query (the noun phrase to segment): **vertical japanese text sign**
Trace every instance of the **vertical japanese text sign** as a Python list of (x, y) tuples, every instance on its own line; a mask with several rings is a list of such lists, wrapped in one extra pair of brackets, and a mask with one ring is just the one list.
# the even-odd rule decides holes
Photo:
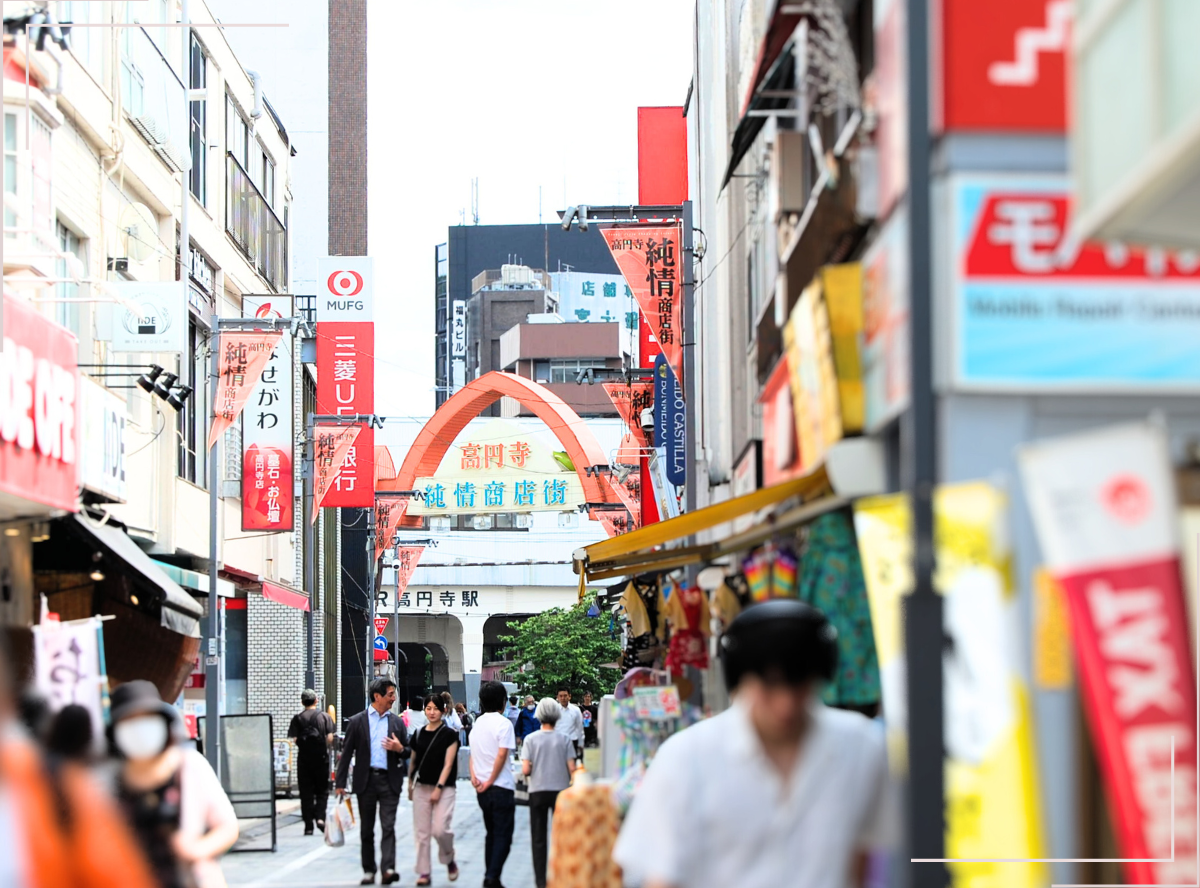
[(350, 455), (356, 444), (361, 448), (361, 436), (365, 428), (360, 425), (316, 425), (313, 429), (314, 455), (314, 506), (312, 515), (310, 520), (315, 522), (318, 511), (322, 506), (329, 506), (327, 500)]
[(219, 359), (219, 377), (214, 397), (213, 416), (208, 444), (209, 450), (221, 436), (238, 418), (259, 381), (271, 356), (282, 337), (279, 332), (223, 332), (218, 337)]
[[(316, 334), (317, 384), (317, 414), (347, 416), (373, 414), (374, 407), (373, 261), (368, 257), (327, 257), (319, 260)], [(325, 502), (328, 507), (372, 507), (374, 503), (373, 431), (362, 426), (363, 431), (354, 444), (341, 471), (334, 480)]]
[(682, 381), (683, 371), (682, 352), (683, 278), (681, 270), (682, 252), (682, 225), (673, 225), (664, 227), (610, 228), (602, 231), (612, 254), (678, 380)]
[[(294, 500), (295, 490), (293, 422), (294, 400), (292, 339), (282, 338), (274, 350), (257, 385), (251, 394), (243, 423), (242, 448), (242, 531), (288, 531), (294, 528)], [(243, 316), (278, 319), (292, 316), (291, 296), (243, 296)]]
[(36, 683), (38, 691), (45, 695), (52, 711), (57, 712), (67, 705), (76, 704), (86, 707), (92, 716), (93, 727), (99, 729), (104, 725), (104, 709), (107, 684), (103, 666), (103, 644), (100, 620), (94, 618), (65, 624), (43, 623), (33, 627)]

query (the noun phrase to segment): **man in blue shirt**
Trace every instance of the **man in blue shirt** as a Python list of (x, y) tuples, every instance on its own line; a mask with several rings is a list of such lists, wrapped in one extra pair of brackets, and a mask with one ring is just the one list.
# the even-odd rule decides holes
[(377, 806), (382, 830), (381, 855), (382, 872), (381, 885), (399, 882), (399, 875), (395, 871), (395, 820), (403, 784), (402, 759), (407, 756), (407, 732), (401, 718), (391, 711), (396, 699), (396, 684), (388, 678), (377, 678), (370, 685), (371, 706), (348, 720), (343, 753), (337, 769), (335, 784), (339, 802), (345, 794), (350, 764), (354, 759), (353, 790), (358, 798), (362, 829), (362, 863), (364, 875), (360, 885), (374, 884), (376, 872), (374, 830)]

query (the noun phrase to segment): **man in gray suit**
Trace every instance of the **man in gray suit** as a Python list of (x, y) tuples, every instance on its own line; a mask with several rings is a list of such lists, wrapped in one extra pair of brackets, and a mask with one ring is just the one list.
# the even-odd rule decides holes
[(401, 718), (390, 711), (396, 700), (396, 684), (389, 679), (377, 678), (370, 685), (371, 706), (348, 720), (343, 753), (337, 769), (335, 787), (339, 800), (344, 796), (351, 759), (355, 761), (352, 790), (358, 798), (362, 835), (362, 863), (364, 874), (361, 885), (374, 884), (376, 870), (374, 840), (374, 830), (377, 805), (382, 829), (381, 856), (382, 873), (381, 884), (397, 883), (401, 879), (395, 871), (395, 820), (403, 784), (403, 760), (407, 755), (407, 732)]

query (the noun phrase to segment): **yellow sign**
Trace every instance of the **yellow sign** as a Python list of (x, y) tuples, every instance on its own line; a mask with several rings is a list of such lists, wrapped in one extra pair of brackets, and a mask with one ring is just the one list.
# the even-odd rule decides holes
[[(1043, 858), (1043, 837), (1029, 697), (1005, 638), (1014, 605), (1005, 530), (1007, 504), (1002, 492), (985, 483), (968, 483), (937, 488), (934, 499), (937, 570), (934, 587), (945, 597), (945, 628), (953, 640), (953, 653), (946, 657), (946, 858)], [(900, 714), (906, 711), (901, 599), (912, 591), (910, 508), (904, 495), (862, 499), (855, 507), (855, 523), (867, 586), (880, 665), (892, 765), (896, 773), (905, 773), (907, 765), (907, 728)], [(957, 863), (948, 865), (956, 888), (1041, 888), (1050, 881), (1045, 864), (993, 864)]]
[(842, 438), (842, 420), (839, 406), (837, 380), (833, 358), (829, 316), (819, 281), (814, 281), (804, 290), (783, 330), (785, 351), (793, 397), (794, 413), (802, 468), (806, 471), (820, 464), (828, 448)]
[(1069, 689), (1073, 684), (1072, 651), (1068, 615), (1064, 592), (1060, 585), (1046, 569), (1035, 570), (1033, 583), (1035, 638), (1033, 671), (1035, 684), (1040, 688), (1050, 690)]
[(408, 510), (409, 515), (485, 514), (502, 512), (575, 511), (586, 499), (581, 482), (566, 454), (554, 451), (540, 442), (537, 436), (497, 419), (480, 429), (463, 433), (447, 453), (434, 477), (417, 478), (413, 488), (424, 495), (411, 500)]
[(860, 341), (863, 330), (863, 267), (858, 262), (824, 267), (821, 273), (828, 310), (834, 362), (837, 378), (842, 425), (845, 433), (861, 432), (864, 424), (865, 400), (861, 362)]

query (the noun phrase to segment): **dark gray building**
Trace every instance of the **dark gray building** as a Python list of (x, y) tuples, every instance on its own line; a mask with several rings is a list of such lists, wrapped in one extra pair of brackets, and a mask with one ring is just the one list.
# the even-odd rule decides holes
[[(567, 233), (555, 224), (454, 226), (448, 230), (448, 241), (436, 249), (436, 351), (437, 407), (441, 405), (457, 387), (473, 376), (473, 368), (499, 369), (499, 338), (509, 328), (524, 321), (527, 314), (544, 312), (533, 295), (506, 297), (496, 302), (498, 306), (491, 318), (477, 323), (488, 329), (496, 355), (481, 354), (477, 365), (469, 360), (467, 341), (467, 305), (477, 290), (475, 280), (482, 272), (499, 269), (506, 264), (524, 265), (553, 272), (572, 268), (602, 274), (619, 274), (599, 228), (592, 226), (584, 233), (575, 227)], [(524, 301), (536, 306), (519, 313)]]

